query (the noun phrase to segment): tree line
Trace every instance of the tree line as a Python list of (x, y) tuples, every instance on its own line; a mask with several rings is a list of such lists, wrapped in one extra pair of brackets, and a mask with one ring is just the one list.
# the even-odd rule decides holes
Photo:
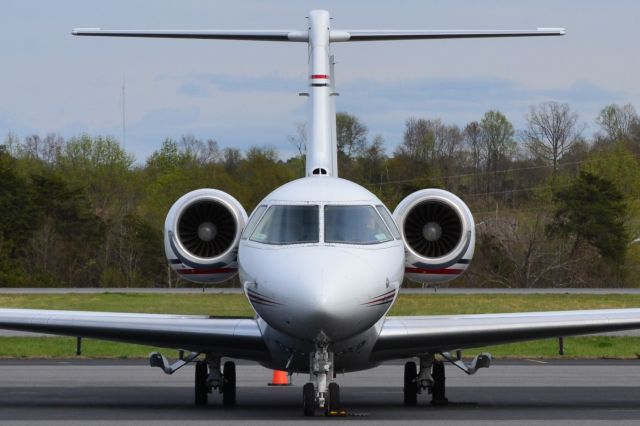
[[(380, 197), (391, 210), (409, 193), (429, 186), (453, 191), (469, 204), (477, 223), (477, 250), (468, 274), (452, 284), (473, 287), (512, 287), (639, 286), (640, 254), (640, 214), (640, 120), (632, 105), (608, 105), (594, 120), (599, 130), (587, 137), (584, 124), (568, 104), (549, 102), (531, 106), (522, 129), (516, 129), (503, 113), (491, 110), (463, 127), (435, 118), (407, 118), (403, 134), (390, 154), (381, 135), (369, 135), (367, 124), (351, 113), (337, 114), (339, 174), (363, 185)], [(215, 139), (203, 140), (187, 135), (177, 140), (167, 139), (141, 164), (112, 137), (84, 135), (66, 140), (55, 134), (19, 138), (9, 133), (0, 147), (0, 286), (155, 287), (175, 286), (177, 278), (165, 264), (161, 232), (167, 210), (178, 197), (191, 190), (204, 187), (218, 188), (235, 196), (249, 212), (273, 189), (304, 174), (306, 126), (300, 122), (288, 139), (298, 154), (284, 161), (274, 148), (255, 146), (245, 151), (220, 147)]]

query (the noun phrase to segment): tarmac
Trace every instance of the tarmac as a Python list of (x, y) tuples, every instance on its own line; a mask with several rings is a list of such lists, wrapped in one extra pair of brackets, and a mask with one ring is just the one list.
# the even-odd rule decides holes
[(401, 423), (439, 423), (472, 425), (561, 423), (565, 425), (640, 424), (640, 360), (624, 361), (496, 361), (492, 367), (469, 377), (453, 366), (447, 365), (447, 394), (449, 405), (431, 406), (428, 395), (420, 395), (417, 407), (405, 407), (402, 402), (402, 362), (386, 364), (372, 370), (338, 376), (343, 406), (349, 414), (346, 418), (326, 418), (319, 409), (315, 419), (302, 417), (301, 387), (309, 377), (295, 374), (292, 387), (268, 387), (272, 372), (252, 363), (238, 362), (238, 404), (231, 408), (222, 407), (219, 394), (209, 395), (209, 405), (200, 408), (193, 405), (193, 366), (189, 365), (169, 377), (142, 361), (114, 360), (80, 360), (58, 361), (28, 360), (0, 360), (0, 423), (4, 425), (20, 424), (75, 425), (129, 424), (134, 425), (205, 424), (278, 424), (311, 421), (325, 423), (360, 421), (376, 424)]

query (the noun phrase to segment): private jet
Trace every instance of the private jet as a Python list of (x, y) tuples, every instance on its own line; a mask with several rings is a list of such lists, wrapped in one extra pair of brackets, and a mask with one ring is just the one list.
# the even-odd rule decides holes
[(185, 194), (170, 208), (164, 226), (164, 247), (170, 267), (183, 279), (204, 284), (220, 284), (238, 275), (242, 289), (255, 312), (254, 318), (247, 318), (19, 309), (0, 309), (0, 328), (134, 343), (179, 350), (180, 356), (174, 363), (158, 352), (150, 355), (150, 365), (171, 374), (188, 363), (195, 363), (195, 404), (206, 404), (212, 392), (220, 392), (223, 406), (236, 404), (236, 359), (254, 361), (270, 369), (310, 375), (302, 390), (304, 416), (313, 416), (318, 410), (330, 413), (341, 410), (337, 374), (369, 369), (387, 361), (411, 359), (404, 365), (404, 404), (416, 405), (419, 393), (431, 393), (433, 402), (445, 402), (445, 364), (451, 364), (470, 374), (490, 365), (491, 355), (484, 352), (465, 362), (460, 355), (462, 350), (517, 341), (640, 328), (640, 309), (596, 310), (472, 315), (423, 316), (386, 316), (397, 298), (404, 277), (425, 284), (442, 283), (460, 276), (469, 267), (475, 249), (475, 222), (469, 208), (458, 196), (440, 189), (423, 189), (409, 195), (391, 212), (374, 194), (357, 184), (338, 177), (334, 59), (330, 51), (331, 43), (362, 42), (390, 40), (562, 36), (564, 28), (541, 28), (534, 30), (332, 30), (330, 16), (326, 10), (311, 10), (305, 30), (128, 30), (74, 29), (73, 36), (139, 37), (291, 42), (308, 44), (308, 103), (311, 109), (305, 176), (275, 189), (248, 214), (233, 196), (217, 189), (199, 189)]

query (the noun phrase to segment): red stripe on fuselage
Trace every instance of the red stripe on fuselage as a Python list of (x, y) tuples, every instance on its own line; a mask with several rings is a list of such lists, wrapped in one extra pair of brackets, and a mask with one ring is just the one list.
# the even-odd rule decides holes
[(317, 74), (315, 75), (311, 75), (311, 79), (327, 79), (330, 77), (327, 75)]
[(218, 274), (228, 274), (237, 272), (237, 268), (220, 268), (208, 269), (182, 269), (175, 271), (180, 274), (187, 275), (197, 275)]
[(404, 269), (406, 273), (424, 274), (445, 275), (456, 275), (461, 274), (465, 270), (459, 269), (434, 269), (412, 268), (408, 268), (408, 267)]

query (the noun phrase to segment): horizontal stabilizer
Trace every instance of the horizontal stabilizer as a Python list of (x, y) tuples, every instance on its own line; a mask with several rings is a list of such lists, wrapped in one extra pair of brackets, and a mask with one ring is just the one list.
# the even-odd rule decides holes
[(245, 30), (105, 30), (97, 28), (77, 28), (72, 31), (72, 35), (81, 36), (99, 36), (122, 37), (161, 38), (203, 39), (241, 40), (258, 41), (287, 41), (304, 42), (308, 41), (308, 33), (300, 31), (277, 30), (271, 31)]
[(396, 40), (429, 39), (481, 38), (519, 37), (542, 36), (555, 36), (566, 35), (565, 28), (539, 28), (535, 30), (407, 30), (358, 30), (332, 31), (330, 41), (334, 42), (355, 41), (373, 41)]
[[(330, 30), (330, 42), (400, 40), (427, 39), (482, 38), (546, 36), (560, 36), (567, 32), (562, 28), (539, 28), (535, 30), (409, 30)], [(241, 40), (256, 41), (277, 41), (308, 42), (310, 37), (307, 31), (283, 30), (262, 31), (258, 30), (105, 30), (97, 28), (77, 28), (72, 31), (72, 35), (81, 36), (138, 37), (143, 38), (171, 38), (194, 39)]]

